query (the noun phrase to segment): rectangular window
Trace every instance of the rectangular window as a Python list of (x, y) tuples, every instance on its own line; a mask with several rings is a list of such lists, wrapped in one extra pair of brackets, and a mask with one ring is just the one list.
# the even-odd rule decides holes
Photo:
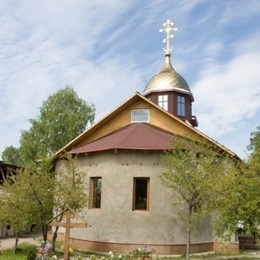
[(101, 208), (101, 200), (102, 182), (102, 178), (100, 177), (91, 177), (90, 180), (90, 186), (89, 203), (89, 208)]
[(185, 116), (185, 97), (183, 96), (177, 96), (177, 115), (180, 116)]
[(149, 192), (150, 194), (149, 188), (150, 178), (134, 178), (133, 201), (133, 210), (143, 210), (148, 211), (149, 209)]
[(131, 121), (132, 123), (137, 122), (149, 122), (149, 109), (134, 109), (136, 110), (131, 110)]
[(159, 95), (158, 98), (158, 105), (167, 111), (168, 111), (168, 95)]

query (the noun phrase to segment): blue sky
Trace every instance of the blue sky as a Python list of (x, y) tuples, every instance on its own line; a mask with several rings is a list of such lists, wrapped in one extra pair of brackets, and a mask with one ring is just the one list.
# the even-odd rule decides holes
[(176, 71), (186, 79), (194, 96), (193, 111), (199, 122), (198, 129), (244, 158), (250, 135), (260, 123), (260, 0), (135, 0), (131, 1), (121, 0), (97, 0), (93, 1), (73, 0), (54, 1), (50, 0), (9, 0), (0, 2), (0, 116), (1, 120), (0, 133), (0, 154), (8, 146), (12, 145), (18, 147), (22, 130), (27, 130), (30, 126), (28, 119), (37, 117), (43, 101), (58, 90), (68, 85), (72, 86), (81, 98), (96, 106), (97, 113), (96, 120), (100, 119), (137, 92), (142, 92), (152, 76), (162, 68), (164, 61), (163, 41), (164, 35), (158, 32), (165, 20), (170, 19), (178, 29), (171, 44), (173, 48), (171, 61)]

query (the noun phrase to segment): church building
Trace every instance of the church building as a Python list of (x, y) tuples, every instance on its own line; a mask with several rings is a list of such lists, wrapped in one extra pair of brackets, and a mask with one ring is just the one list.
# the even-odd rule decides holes
[[(109, 252), (110, 251), (124, 253), (142, 246), (146, 245), (154, 249), (156, 253), (165, 255), (176, 254), (183, 254), (186, 249), (186, 226), (181, 219), (178, 213), (178, 208), (173, 205), (173, 193), (162, 184), (159, 176), (165, 169), (163, 158), (165, 151), (173, 149), (174, 142), (183, 137), (188, 138), (210, 145), (232, 157), (237, 157), (234, 153), (198, 130), (198, 122), (192, 111), (193, 95), (188, 84), (182, 76), (176, 72), (171, 63), (171, 55), (170, 40), (174, 31), (173, 24), (168, 20), (161, 31), (166, 34), (165, 60), (161, 70), (153, 76), (146, 86), (143, 93), (136, 93), (106, 116), (77, 137), (55, 154), (56, 158), (65, 151), (77, 156), (79, 169), (87, 174), (83, 181), (86, 185), (86, 195), (88, 199), (84, 217), (90, 225), (87, 229), (71, 229), (70, 234), (72, 245), (76, 248), (91, 251)], [(204, 219), (203, 223), (191, 238), (191, 253), (213, 251), (217, 251), (218, 244), (215, 240), (210, 217)], [(64, 165), (62, 160), (57, 159), (55, 167), (56, 171), (62, 169)], [(237, 251), (238, 243), (229, 244)]]

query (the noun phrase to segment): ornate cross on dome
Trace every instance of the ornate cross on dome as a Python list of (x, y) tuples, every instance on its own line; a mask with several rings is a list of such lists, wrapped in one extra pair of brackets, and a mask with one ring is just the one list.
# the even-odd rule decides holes
[(166, 48), (167, 49), (163, 48), (165, 52), (166, 56), (167, 54), (169, 55), (172, 49), (171, 47), (170, 49), (170, 38), (171, 40), (174, 36), (174, 35), (170, 33), (173, 31), (177, 31), (177, 28), (173, 27), (172, 27), (174, 23), (169, 20), (167, 20), (167, 22), (162, 25), (166, 28), (165, 29), (161, 29), (158, 31), (165, 33), (166, 33), (166, 38), (162, 41), (166, 43)]

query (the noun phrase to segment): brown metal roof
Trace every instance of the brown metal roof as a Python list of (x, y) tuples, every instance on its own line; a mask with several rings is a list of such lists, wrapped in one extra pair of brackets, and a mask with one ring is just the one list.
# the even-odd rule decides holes
[(172, 149), (171, 142), (178, 138), (171, 133), (164, 130), (146, 123), (135, 123), (126, 126), (110, 134), (91, 143), (85, 145), (81, 147), (71, 150), (70, 153), (75, 154), (86, 153), (116, 149), (141, 150), (167, 150)]

